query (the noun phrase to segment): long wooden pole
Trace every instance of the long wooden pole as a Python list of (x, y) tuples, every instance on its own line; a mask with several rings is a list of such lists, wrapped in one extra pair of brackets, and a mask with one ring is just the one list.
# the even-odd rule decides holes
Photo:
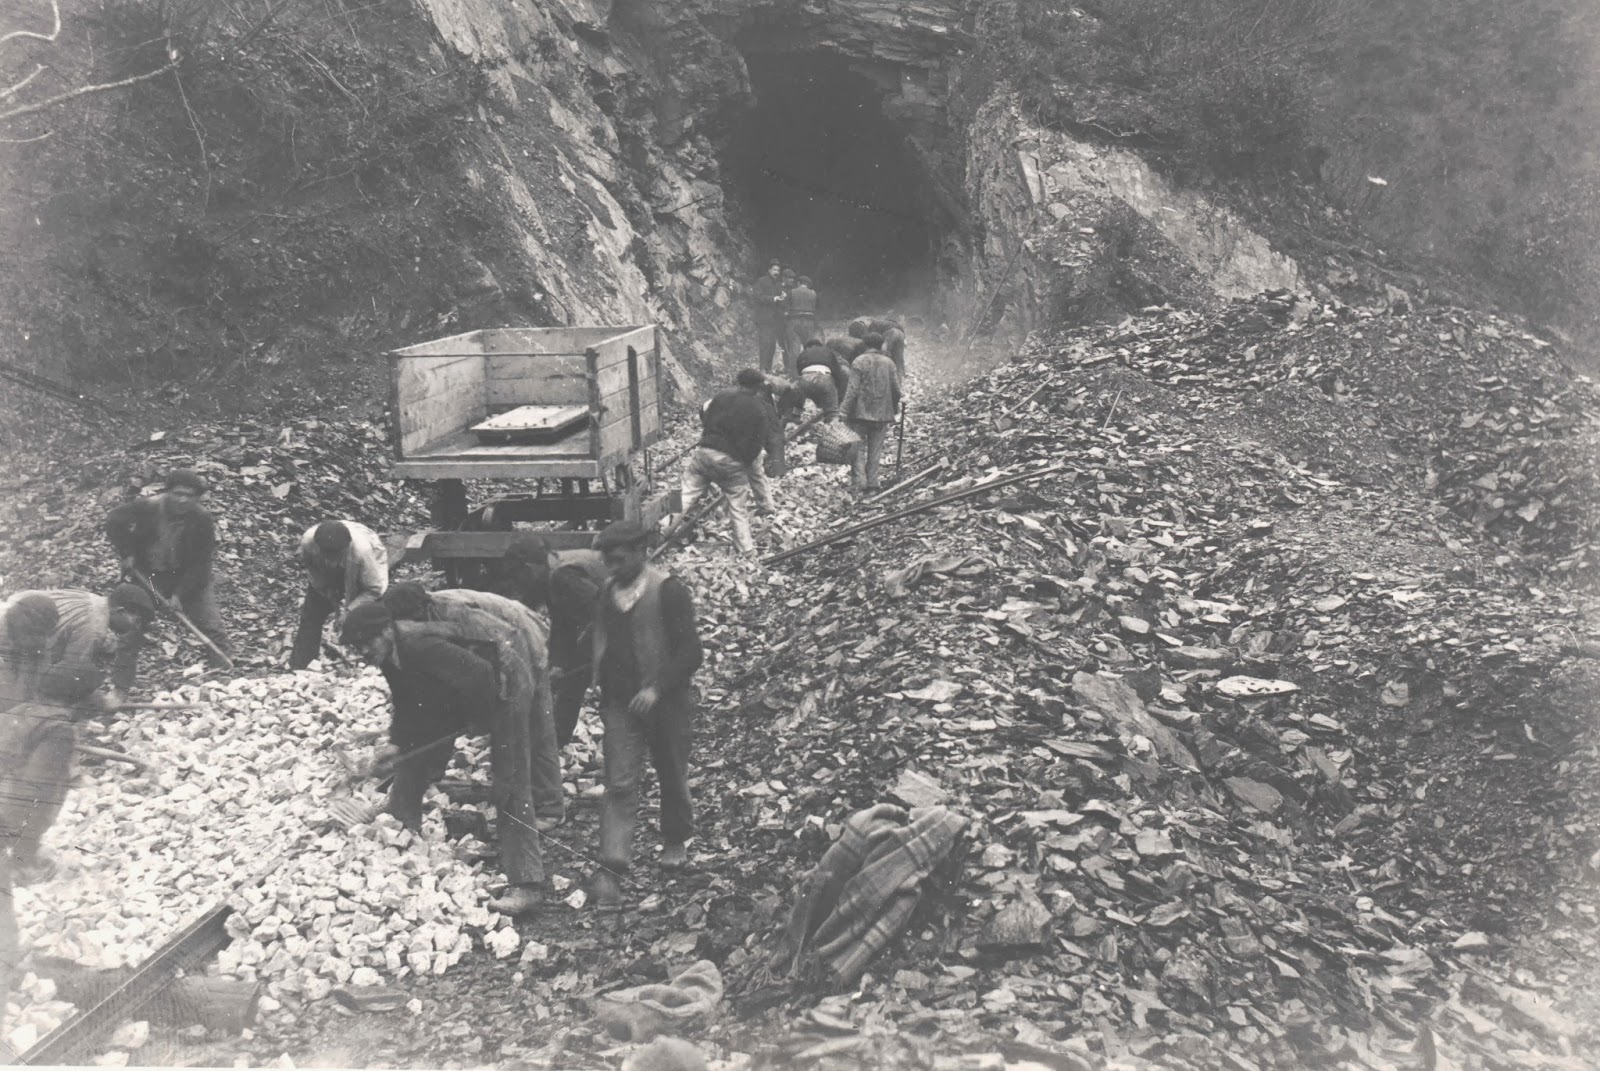
[(925, 501), (890, 514), (854, 525), (822, 538), (762, 559), (763, 565), (773, 565), (806, 552), (841, 541), (855, 535), (887, 524), (899, 519), (917, 514), (1000, 487), (1053, 474), (1067, 468), (1066, 462), (1006, 477), (998, 477), (959, 491)]
[(181, 609), (171, 605), (160, 596), (149, 579), (137, 570), (130, 570), (131, 575), (147, 589), (159, 607), (164, 608), (180, 622), (224, 663), (225, 668), (232, 670), (235, 662), (208, 636), (195, 625)]

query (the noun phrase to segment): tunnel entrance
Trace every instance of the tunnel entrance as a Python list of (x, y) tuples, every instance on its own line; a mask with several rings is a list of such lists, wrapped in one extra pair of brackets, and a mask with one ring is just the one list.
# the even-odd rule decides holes
[(821, 52), (791, 53), (759, 52), (746, 55), (756, 103), (731, 133), (723, 168), (748, 213), (750, 236), (763, 266), (774, 257), (817, 282), (821, 315), (827, 319), (915, 304), (934, 291), (941, 225), (933, 212), (927, 177), (903, 130), (883, 113), (881, 88), (839, 56)]

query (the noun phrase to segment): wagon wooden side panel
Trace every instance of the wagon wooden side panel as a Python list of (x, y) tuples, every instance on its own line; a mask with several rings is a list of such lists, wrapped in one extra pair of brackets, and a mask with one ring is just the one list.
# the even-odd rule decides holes
[(660, 439), (660, 415), (656, 331), (655, 327), (646, 327), (609, 339), (593, 349), (597, 398), (598, 428), (596, 450), (604, 463), (621, 464), (631, 452), (652, 445)]

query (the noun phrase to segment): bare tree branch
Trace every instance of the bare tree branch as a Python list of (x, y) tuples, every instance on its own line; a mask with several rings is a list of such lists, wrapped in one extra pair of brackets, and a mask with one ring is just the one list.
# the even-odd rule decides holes
[(146, 73), (109, 83), (84, 86), (50, 98), (0, 113), (0, 122), (41, 111), (52, 106), (86, 95), (122, 88), (137, 83), (149, 80), (175, 69), (178, 65), (178, 60), (175, 56), (166, 65)]
[(0, 46), (14, 39), (25, 38), (34, 39), (51, 43), (55, 42), (62, 28), (59, 0), (51, 0), (54, 23), (52, 31), (47, 35), (32, 31), (20, 30), (10, 32), (0, 36)]

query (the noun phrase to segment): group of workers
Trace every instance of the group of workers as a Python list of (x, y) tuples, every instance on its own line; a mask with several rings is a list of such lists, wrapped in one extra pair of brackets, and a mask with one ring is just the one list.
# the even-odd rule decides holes
[[(661, 786), (662, 869), (684, 869), (695, 824), (688, 771), (695, 709), (691, 681), (703, 658), (693, 600), (685, 584), (647, 560), (647, 533), (636, 521), (615, 521), (598, 534), (592, 550), (554, 550), (538, 533), (517, 532), (495, 575), (494, 591), (428, 590), (413, 582), (391, 582), (388, 550), (376, 532), (352, 520), (327, 520), (304, 532), (298, 550), (306, 582), (289, 657), (290, 668), (305, 669), (321, 656), (328, 619), (341, 614), (339, 642), (384, 673), (393, 700), (388, 739), (364, 772), (390, 782), (384, 810), (413, 831), (421, 828), (425, 790), (442, 776), (462, 734), (488, 733), (497, 836), (508, 889), (492, 905), (507, 914), (525, 914), (539, 907), (545, 879), (541, 843), (566, 818), (561, 753), (574, 736), (590, 686), (599, 687), (604, 791), (592, 895), (600, 909), (617, 910), (632, 862), (641, 780), (648, 760)], [(17, 931), (10, 893), (13, 886), (47, 880), (55, 868), (40, 846), (70, 786), (79, 719), (123, 707), (148, 633), (160, 610), (185, 619), (224, 665), (233, 650), (214, 590), (217, 526), (202, 502), (210, 487), (198, 471), (169, 472), (161, 494), (134, 498), (106, 515), (105, 531), (120, 560), (122, 580), (104, 596), (77, 589), (21, 591), (0, 603), (0, 1002), (19, 963)], [(764, 515), (775, 511), (769, 479), (785, 472), (784, 431), (812, 402), (822, 419), (845, 421), (863, 442), (855, 457), (851, 485), (862, 492), (878, 490), (880, 451), (901, 407), (905, 333), (894, 320), (855, 320), (847, 338), (822, 341), (816, 325), (816, 294), (805, 277), (787, 277), (776, 262), (757, 286), (762, 368), (746, 368), (702, 409), (702, 434), (681, 475), (685, 512), (714, 485), (727, 497), (737, 552), (754, 557), (749, 501)], [(787, 377), (770, 371), (781, 327)]]
[[(684, 584), (647, 560), (647, 532), (636, 521), (615, 521), (598, 534), (592, 550), (553, 550), (537, 532), (517, 532), (495, 575), (496, 592), (459, 589), (431, 591), (413, 582), (390, 582), (388, 550), (374, 531), (351, 520), (327, 520), (305, 532), (298, 549), (306, 581), (290, 657), (291, 668), (304, 669), (321, 656), (327, 620), (340, 613), (339, 642), (385, 675), (393, 702), (388, 737), (363, 773), (390, 782), (384, 810), (412, 830), (421, 830), (425, 790), (444, 774), (458, 736), (488, 733), (497, 836), (508, 889), (491, 905), (506, 914), (526, 914), (540, 907), (545, 879), (540, 840), (566, 818), (561, 752), (573, 738), (590, 686), (598, 686), (603, 738), (604, 795), (592, 896), (601, 910), (617, 910), (631, 866), (644, 764), (653, 765), (661, 788), (662, 869), (686, 868), (694, 821), (688, 774), (695, 705), (690, 683), (703, 658), (693, 600)], [(74, 589), (21, 591), (0, 603), (0, 1009), (21, 961), (11, 889), (49, 879), (56, 867), (40, 846), (69, 792), (81, 718), (123, 707), (146, 636), (160, 609), (187, 615), (222, 652), (231, 649), (214, 593), (215, 524), (201, 502), (208, 488), (199, 473), (182, 468), (169, 474), (163, 492), (116, 507), (105, 523), (126, 577), (105, 596)], [(377, 812), (344, 816), (368, 822)]]
[[(751, 525), (751, 499), (759, 516), (775, 513), (770, 480), (786, 472), (785, 428), (800, 421), (809, 401), (823, 421), (843, 420), (861, 444), (852, 455), (851, 488), (860, 495), (879, 492), (881, 459), (889, 431), (903, 415), (905, 331), (894, 319), (859, 318), (848, 323), (847, 337), (824, 340), (817, 329), (816, 294), (806, 276), (796, 277), (775, 259), (752, 289), (760, 366), (739, 371), (734, 388), (715, 395), (701, 410), (702, 434), (681, 475), (682, 507), (686, 514), (714, 485), (727, 500), (735, 551), (751, 559), (757, 554)], [(785, 375), (775, 374), (771, 368), (778, 339), (785, 341)]]

